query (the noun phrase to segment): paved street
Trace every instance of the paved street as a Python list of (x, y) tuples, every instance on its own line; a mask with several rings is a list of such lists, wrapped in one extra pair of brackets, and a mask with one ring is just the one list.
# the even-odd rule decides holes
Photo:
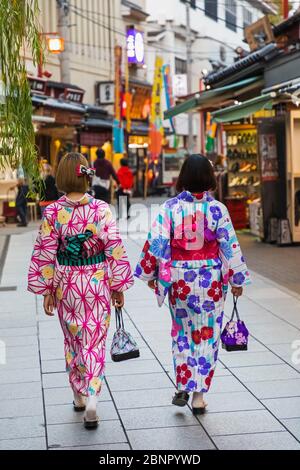
[[(0, 314), (1, 322), (0, 339), (6, 343), (7, 363), (0, 366), (0, 449), (175, 449), (300, 449), (300, 364), (293, 364), (291, 343), (300, 338), (300, 296), (253, 272), (253, 282), (240, 302), (240, 312), (251, 332), (249, 352), (228, 353), (222, 350), (215, 378), (207, 399), (209, 404), (208, 413), (200, 418), (193, 417), (190, 408), (179, 409), (170, 404), (174, 388), (174, 379), (169, 336), (170, 322), (168, 306), (158, 309), (152, 292), (139, 280), (126, 295), (126, 327), (138, 341), (141, 353), (140, 358), (118, 364), (112, 363), (108, 354), (107, 360), (106, 385), (102, 391), (98, 408), (102, 423), (96, 431), (86, 431), (80, 423), (82, 416), (72, 411), (72, 396), (64, 368), (62, 335), (56, 318), (46, 317), (42, 311), (41, 300), (26, 292), (26, 272), (35, 232), (30, 231), (19, 235), (12, 235), (2, 276)], [(130, 228), (132, 236), (125, 241), (133, 266), (143, 243), (137, 236), (135, 228)], [(232, 309), (230, 298), (226, 308), (227, 317)], [(14, 286), (18, 287), (15, 292), (4, 290)], [(114, 331), (113, 320), (108, 345)], [(146, 218), (141, 226), (147, 230)]]

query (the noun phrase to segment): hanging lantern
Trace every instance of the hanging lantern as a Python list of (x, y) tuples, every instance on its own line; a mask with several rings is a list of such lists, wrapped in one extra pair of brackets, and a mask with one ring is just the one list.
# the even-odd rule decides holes
[(48, 38), (47, 41), (47, 48), (50, 53), (57, 54), (62, 53), (64, 50), (64, 39), (61, 37), (56, 37), (52, 38)]

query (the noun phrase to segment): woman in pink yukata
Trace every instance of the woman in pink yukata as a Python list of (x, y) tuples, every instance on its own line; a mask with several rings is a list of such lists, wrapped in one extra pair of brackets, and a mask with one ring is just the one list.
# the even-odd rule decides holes
[(208, 392), (215, 371), (224, 311), (224, 304), (229, 282), (233, 295), (238, 296), (242, 295), (244, 285), (250, 282), (249, 275), (227, 208), (211, 196), (209, 192), (217, 187), (212, 165), (206, 157), (199, 155), (191, 155), (184, 162), (177, 183), (178, 195), (163, 204), (149, 234), (135, 271), (135, 276), (148, 283), (149, 287), (155, 289), (159, 306), (168, 297), (172, 321), (172, 348), (177, 390), (172, 402), (176, 406), (185, 406), (188, 402), (190, 393), (193, 392), (192, 407), (194, 414), (202, 414), (207, 406), (203, 394)]
[(96, 200), (87, 193), (90, 178), (93, 174), (93, 170), (89, 169), (87, 160), (80, 153), (69, 153), (63, 157), (58, 167), (56, 178), (57, 188), (66, 194), (45, 209), (41, 226), (34, 248), (28, 275), (28, 291), (44, 296), (44, 309), (46, 314), (52, 316), (56, 306), (64, 337), (66, 365), (69, 375), (69, 379), (74, 395), (74, 411), (85, 411), (84, 424), (86, 428), (96, 428), (99, 422), (96, 409), (98, 396), (104, 379), (105, 355), (105, 345), (110, 319), (110, 303), (121, 308), (124, 303), (124, 291), (132, 286), (133, 279), (129, 262), (114, 219), (108, 204), (100, 200)]

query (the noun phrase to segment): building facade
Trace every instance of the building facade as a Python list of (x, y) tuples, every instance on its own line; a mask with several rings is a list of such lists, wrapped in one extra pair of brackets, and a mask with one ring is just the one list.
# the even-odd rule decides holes
[[(248, 0), (239, 1), (233, 0), (197, 0), (194, 8), (190, 8), (191, 46), (191, 56), (192, 60), (191, 71), (191, 94), (203, 90), (203, 79), (210, 71), (221, 69), (234, 61), (244, 50), (248, 51), (248, 45), (244, 41), (244, 28), (266, 14), (273, 14), (277, 11), (271, 2)], [(146, 0), (146, 9), (149, 14), (147, 24), (149, 51), (147, 57), (148, 77), (150, 81), (156, 53), (162, 54), (164, 62), (170, 64), (171, 73), (174, 78), (173, 87), (175, 98), (179, 98), (187, 94), (187, 84), (185, 76), (187, 72), (186, 38), (187, 34), (186, 21), (186, 7), (185, 2), (178, 0)], [(186, 139), (188, 131), (187, 115), (183, 114), (176, 118), (176, 130)], [(200, 146), (201, 124), (199, 115), (195, 115), (193, 125), (195, 140), (194, 150), (199, 151)]]

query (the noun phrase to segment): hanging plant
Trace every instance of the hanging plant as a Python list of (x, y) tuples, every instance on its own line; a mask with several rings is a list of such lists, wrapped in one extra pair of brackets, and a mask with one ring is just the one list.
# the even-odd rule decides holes
[(26, 176), (36, 183), (39, 179), (37, 152), (35, 145), (35, 138), (32, 120), (32, 106), (29, 82), (28, 83), (24, 53), (26, 47), (31, 53), (34, 65), (40, 60), (41, 50), (41, 38), (38, 17), (39, 12), (38, 0), (0, 0), (0, 7), (0, 170), (15, 169), (22, 167)]

